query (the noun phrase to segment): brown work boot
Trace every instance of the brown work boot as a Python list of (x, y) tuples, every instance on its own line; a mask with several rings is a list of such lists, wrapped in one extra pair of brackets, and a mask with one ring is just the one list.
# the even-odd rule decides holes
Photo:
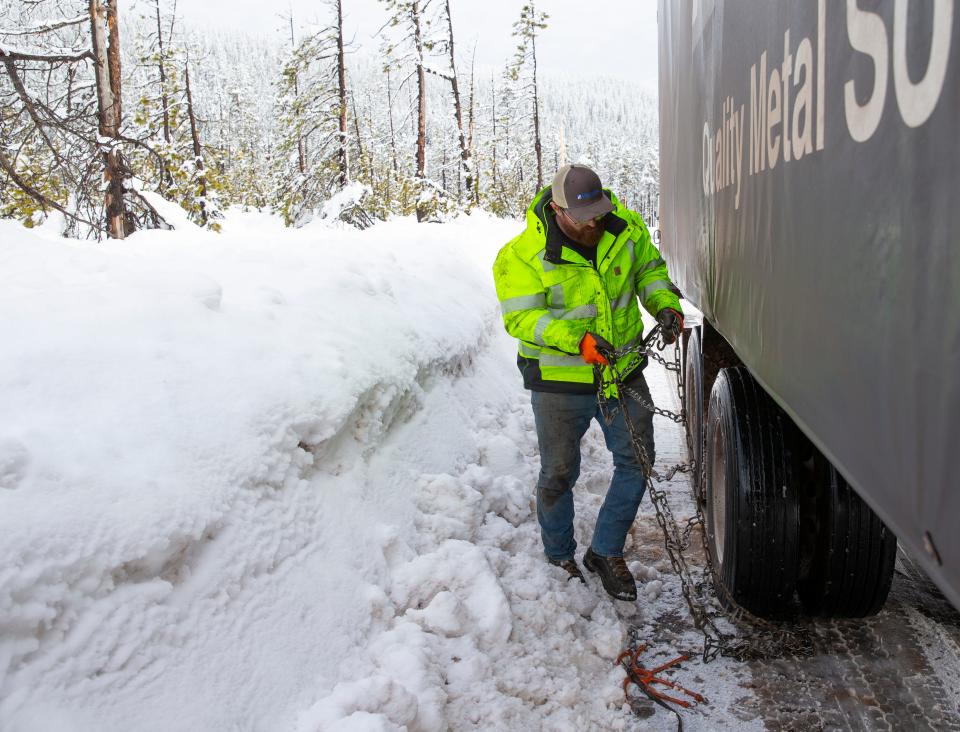
[(583, 559), (584, 565), (589, 571), (599, 574), (604, 589), (615, 599), (627, 601), (636, 601), (637, 595), (635, 579), (629, 570), (622, 556), (605, 557), (597, 554), (590, 547), (585, 554)]
[(558, 566), (565, 570), (569, 575), (568, 580), (575, 578), (580, 580), (584, 584), (586, 584), (584, 576), (579, 567), (574, 559), (562, 560), (556, 560), (548, 558), (548, 562), (554, 566)]

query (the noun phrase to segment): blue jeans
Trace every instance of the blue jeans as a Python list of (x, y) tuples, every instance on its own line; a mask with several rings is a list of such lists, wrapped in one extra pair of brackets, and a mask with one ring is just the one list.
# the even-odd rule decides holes
[[(622, 556), (626, 536), (635, 518), (646, 487), (642, 469), (633, 449), (621, 409), (625, 404), (652, 463), (654, 459), (653, 414), (629, 397), (621, 402), (610, 400), (609, 407), (615, 414), (611, 424), (606, 423), (600, 411), (596, 394), (560, 394), (533, 391), (531, 395), (541, 459), (541, 468), (537, 485), (537, 511), (545, 553), (550, 560), (561, 561), (573, 558), (577, 545), (573, 535), (574, 503), (572, 490), (580, 474), (580, 442), (595, 417), (599, 422), (614, 463), (614, 473), (596, 522), (591, 545), (594, 552), (602, 556)], [(628, 385), (651, 403), (648, 387), (642, 374)]]

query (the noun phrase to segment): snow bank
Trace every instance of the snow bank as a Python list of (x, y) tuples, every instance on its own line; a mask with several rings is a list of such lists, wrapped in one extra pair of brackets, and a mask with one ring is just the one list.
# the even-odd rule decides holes
[[(340, 515), (360, 511), (369, 498), (362, 487), (331, 481), (343, 495), (323, 495), (328, 486), (309, 483), (312, 473), (345, 474), (363, 463), (391, 429), (419, 408), (427, 380), (462, 371), (496, 322), (488, 262), (515, 226), (477, 215), (442, 229), (400, 220), (368, 232), (288, 232), (269, 220), (249, 214), (231, 219), (222, 238), (203, 233), (143, 232), (122, 243), (82, 243), (38, 236), (10, 222), (0, 222), (0, 334), (5, 356), (0, 362), (0, 397), (5, 414), (0, 432), (0, 728), (19, 711), (55, 702), (73, 710), (97, 690), (173, 673), (164, 660), (175, 650), (197, 668), (222, 665), (196, 656), (196, 632), (250, 589), (258, 575), (274, 573), (316, 543), (339, 533)], [(351, 552), (365, 552), (379, 539), (360, 533), (329, 547), (333, 566)], [(332, 607), (322, 633), (338, 637), (341, 624), (361, 624), (362, 618), (333, 619), (340, 607)], [(348, 571), (337, 570), (348, 594), (355, 590)], [(279, 523), (249, 525), (268, 514)], [(177, 685), (187, 689), (196, 679), (187, 674)], [(130, 728), (118, 712), (115, 728)], [(406, 495), (400, 508), (413, 515)], [(105, 717), (94, 728), (111, 728)], [(296, 611), (310, 614), (310, 602)]]

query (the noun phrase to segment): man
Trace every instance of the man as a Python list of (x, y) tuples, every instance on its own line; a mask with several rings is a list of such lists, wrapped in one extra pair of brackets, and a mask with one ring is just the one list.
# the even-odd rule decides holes
[[(643, 328), (637, 299), (661, 324), (667, 342), (673, 342), (683, 329), (682, 313), (664, 262), (651, 240), (641, 216), (623, 207), (609, 191), (603, 189), (596, 173), (584, 165), (567, 165), (558, 171), (551, 185), (538, 193), (526, 211), (527, 229), (502, 248), (494, 265), (494, 277), (506, 330), (519, 340), (518, 365), (531, 395), (542, 464), (537, 485), (537, 513), (547, 560), (584, 582), (575, 558), (573, 487), (580, 473), (580, 441), (594, 418), (598, 419), (614, 462), (614, 474), (598, 517), (590, 546), (582, 559), (588, 570), (598, 574), (606, 591), (617, 600), (636, 600), (636, 583), (623, 558), (623, 547), (645, 489), (645, 479), (628, 435), (622, 409), (629, 409), (651, 462), (654, 457), (652, 413), (630, 397), (619, 400), (614, 386), (605, 387), (615, 419), (607, 425), (599, 410), (594, 364), (610, 369), (605, 354), (641, 341)], [(615, 363), (629, 387), (651, 402), (642, 370), (646, 361), (632, 351)]]

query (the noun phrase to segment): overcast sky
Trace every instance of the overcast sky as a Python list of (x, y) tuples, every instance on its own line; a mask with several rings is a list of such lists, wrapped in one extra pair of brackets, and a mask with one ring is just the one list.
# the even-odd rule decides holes
[[(538, 60), (541, 68), (553, 73), (574, 73), (582, 76), (605, 75), (632, 79), (652, 88), (657, 86), (657, 57), (656, 0), (594, 0), (588, 3), (569, 0), (538, 0), (537, 8), (549, 14), (548, 28), (538, 41)], [(450, 0), (459, 58), (468, 59), (475, 41), (478, 65), (500, 69), (512, 55), (516, 43), (511, 36), (512, 25), (519, 15), (524, 0)], [(177, 0), (178, 14), (194, 26), (234, 29), (263, 34), (280, 33), (284, 22), (279, 15), (287, 15), (290, 7), (298, 24), (324, 20), (319, 0), (291, 0), (274, 4), (257, 0)], [(343, 0), (347, 37), (354, 37), (356, 47), (374, 54), (380, 43), (374, 36), (385, 20), (383, 4), (377, 0)]]

